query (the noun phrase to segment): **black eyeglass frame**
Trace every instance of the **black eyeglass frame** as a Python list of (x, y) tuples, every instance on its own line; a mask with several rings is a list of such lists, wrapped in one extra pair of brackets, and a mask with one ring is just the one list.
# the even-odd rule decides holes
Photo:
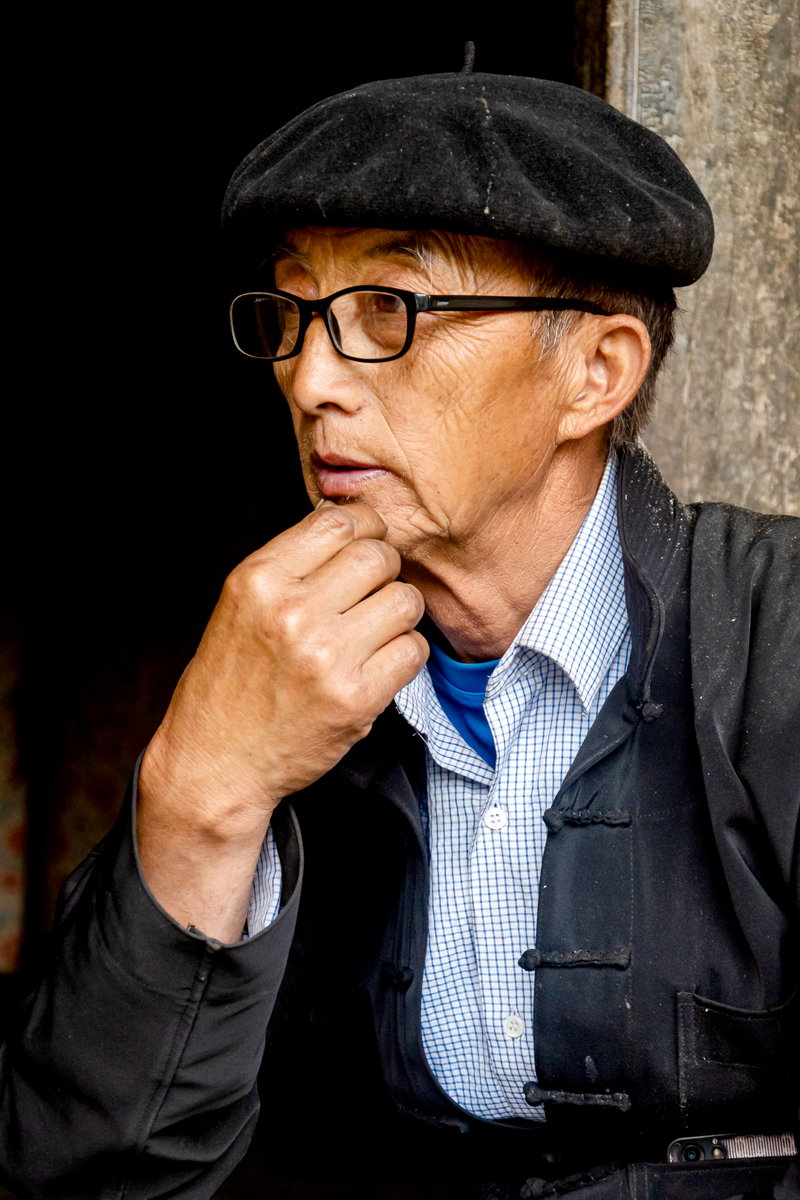
[[(588, 301), (551, 297), (520, 297), (433, 295), (412, 292), (408, 290), (376, 285), (358, 285), (343, 289), (319, 300), (309, 301), (281, 290), (250, 292), (237, 295), (231, 303), (229, 310), (232, 336), (237, 349), (248, 357), (271, 362), (285, 361), (298, 355), (302, 351), (305, 335), (314, 316), (319, 315), (322, 319), (331, 342), (336, 352), (346, 359), (359, 362), (390, 362), (402, 357), (409, 349), (413, 341), (417, 314), (423, 312), (446, 312), (579, 311), (601, 316), (610, 315), (606, 310)], [(360, 292), (377, 292), (395, 296), (405, 303), (407, 314), (407, 336), (402, 349), (394, 355), (384, 358), (362, 358), (346, 354), (337, 343), (330, 319), (330, 306), (340, 296)], [(246, 296), (275, 296), (293, 302), (299, 310), (300, 320), (296, 344), (289, 354), (272, 357), (251, 355), (240, 346), (236, 336), (233, 319), (233, 304)]]

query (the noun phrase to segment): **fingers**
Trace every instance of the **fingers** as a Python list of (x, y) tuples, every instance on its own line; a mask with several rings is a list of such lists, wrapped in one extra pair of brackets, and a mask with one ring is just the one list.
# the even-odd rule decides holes
[(395, 638), (383, 646), (363, 665), (362, 676), (366, 690), (373, 690), (379, 698), (380, 709), (385, 708), (400, 689), (412, 681), (421, 671), (429, 656), (429, 647), (425, 638), (416, 629)]
[(332, 614), (345, 612), (375, 591), (396, 578), (401, 566), (400, 554), (386, 543), (372, 538), (362, 538), (347, 545), (332, 558), (308, 575), (303, 582), (303, 588), (313, 599), (315, 608), (323, 608)]
[[(424, 601), (419, 590), (403, 581), (388, 584), (348, 610), (337, 624), (337, 637), (342, 645), (348, 645), (350, 659), (357, 665), (364, 664), (385, 645), (400, 636), (413, 630), (420, 620), (424, 612)], [(427, 642), (423, 639), (426, 649), (427, 658)]]
[(284, 577), (302, 579), (322, 566), (352, 542), (367, 538), (383, 540), (388, 528), (378, 513), (367, 504), (357, 503), (344, 505), (325, 504), (288, 530), (280, 534), (246, 560), (252, 564), (263, 562), (274, 563)]

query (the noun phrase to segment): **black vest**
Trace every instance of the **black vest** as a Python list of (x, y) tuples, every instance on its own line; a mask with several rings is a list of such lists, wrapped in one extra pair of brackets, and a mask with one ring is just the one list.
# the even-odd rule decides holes
[[(519, 1080), (531, 1102), (546, 1104), (547, 1128), (532, 1131), (544, 1147), (557, 1139), (586, 1142), (588, 1156), (663, 1159), (668, 1140), (687, 1133), (785, 1131), (796, 1121), (798, 928), (796, 834), (800, 781), (797, 667), (797, 549), (799, 522), (713, 505), (679, 506), (643, 448), (633, 448), (620, 459), (618, 509), (632, 645), (630, 668), (610, 694), (545, 817), (548, 831), (539, 892), (537, 944), (520, 957), (535, 989), (535, 1053), (538, 1082)], [(420, 1036), (420, 996), (426, 944), (429, 864), (418, 811), (425, 775), (421, 741), (392, 706), (332, 773), (294, 799), (307, 856), (296, 940), (285, 983), (285, 1003), (299, 986), (314, 1023), (354, 1047), (355, 1027), (342, 1015), (359, 995), (368, 999), (382, 1072), (396, 1109), (463, 1130), (492, 1126), (460, 1110), (440, 1090), (426, 1064)]]

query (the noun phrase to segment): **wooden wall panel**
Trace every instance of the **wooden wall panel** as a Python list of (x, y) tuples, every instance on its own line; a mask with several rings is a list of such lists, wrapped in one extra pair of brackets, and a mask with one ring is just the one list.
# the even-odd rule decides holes
[(656, 415), (644, 439), (682, 500), (722, 500), (762, 511), (800, 514), (800, 262), (798, 258), (800, 198), (800, 8), (796, 0), (609, 0), (606, 98), (622, 111), (663, 135), (691, 170), (712, 205), (717, 233), (714, 256), (707, 274), (693, 287), (677, 290), (682, 310), (676, 346), (663, 374)]

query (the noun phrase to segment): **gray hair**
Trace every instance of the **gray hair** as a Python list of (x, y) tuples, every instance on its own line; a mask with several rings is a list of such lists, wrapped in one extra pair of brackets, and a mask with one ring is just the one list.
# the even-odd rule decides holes
[[(651, 360), (643, 383), (628, 405), (610, 423), (610, 446), (619, 448), (637, 439), (650, 419), (656, 398), (656, 379), (674, 340), (674, 325), (677, 303), (673, 289), (654, 281), (635, 271), (595, 264), (589, 265), (576, 259), (542, 252), (523, 244), (514, 244), (514, 257), (529, 285), (530, 294), (587, 300), (613, 313), (623, 313), (636, 317), (645, 325), (651, 342)], [(578, 326), (585, 314), (577, 312), (542, 312), (535, 320), (534, 333), (542, 360), (552, 357), (566, 335)]]
[[(626, 313), (642, 321), (650, 338), (652, 359), (641, 387), (623, 411), (610, 422), (609, 436), (612, 447), (619, 448), (637, 439), (649, 421), (655, 402), (656, 379), (674, 339), (674, 321), (677, 305), (673, 289), (653, 278), (651, 274), (620, 263), (605, 263), (542, 249), (526, 243), (498, 240), (497, 249), (509, 255), (527, 283), (529, 294), (591, 301), (611, 313)], [(573, 311), (532, 313), (532, 331), (539, 353), (539, 361), (545, 361), (555, 355), (565, 336), (585, 320), (585, 314)], [(430, 242), (463, 264), (472, 264), (474, 248), (470, 237), (441, 231), (430, 231), (423, 234), (411, 234), (407, 239), (407, 253), (430, 271)]]

